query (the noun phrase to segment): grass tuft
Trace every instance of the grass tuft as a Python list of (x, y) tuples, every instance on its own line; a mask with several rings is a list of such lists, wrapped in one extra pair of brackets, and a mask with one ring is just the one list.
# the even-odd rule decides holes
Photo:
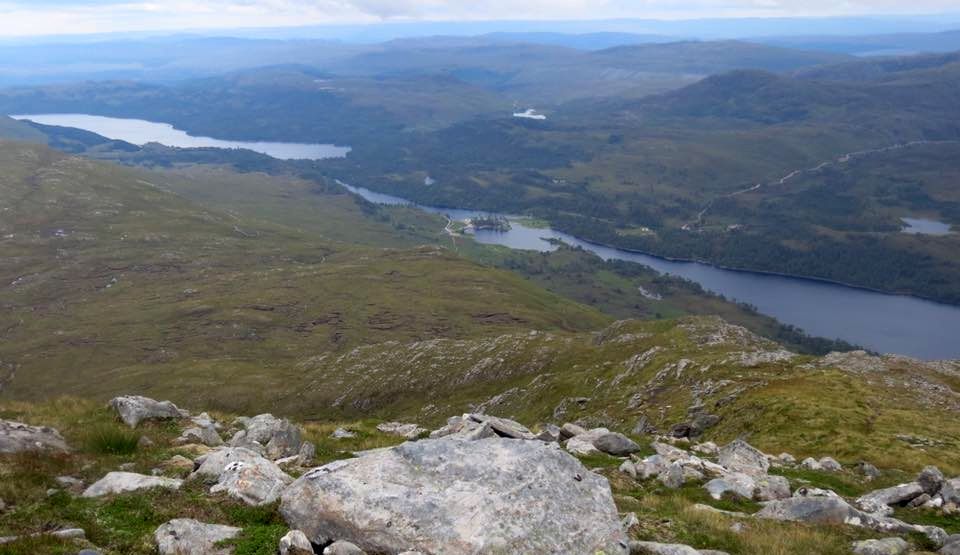
[(85, 440), (85, 446), (91, 453), (106, 455), (132, 455), (137, 451), (140, 434), (132, 430), (125, 429), (115, 425), (101, 424), (93, 427), (87, 434)]

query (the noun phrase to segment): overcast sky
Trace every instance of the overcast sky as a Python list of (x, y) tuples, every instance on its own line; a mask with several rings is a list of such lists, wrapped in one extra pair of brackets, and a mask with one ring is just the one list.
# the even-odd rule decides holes
[(0, 0), (0, 36), (11, 36), (211, 28), (262, 27), (336, 23), (358, 23), (392, 21), (445, 20), (650, 18), (678, 19), (707, 17), (868, 15), (889, 14), (930, 14), (960, 11), (957, 0), (539, 0)]

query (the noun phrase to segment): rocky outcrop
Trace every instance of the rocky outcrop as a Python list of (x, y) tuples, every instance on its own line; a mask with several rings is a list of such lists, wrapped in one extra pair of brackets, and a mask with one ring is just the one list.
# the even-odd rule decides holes
[(155, 476), (151, 476), (128, 472), (111, 472), (90, 486), (82, 493), (83, 497), (90, 498), (154, 488), (179, 489), (182, 484), (182, 480)]
[(111, 400), (109, 404), (117, 413), (119, 418), (131, 428), (135, 428), (142, 422), (146, 420), (165, 420), (186, 418), (190, 414), (180, 409), (170, 401), (159, 401), (141, 396), (121, 396)]
[(906, 503), (919, 496), (925, 492), (923, 488), (917, 481), (873, 491), (855, 500), (855, 503), (862, 509), (870, 513), (885, 515), (892, 514), (893, 511), (892, 506)]
[(234, 538), (240, 533), (242, 529), (222, 525), (202, 523), (192, 519), (174, 519), (160, 526), (155, 532), (154, 537), (159, 555), (229, 555), (233, 554), (233, 549), (228, 547), (217, 547), (220, 542)]
[(237, 421), (243, 429), (233, 436), (230, 442), (231, 447), (244, 447), (262, 454), (272, 460), (297, 455), (302, 445), (301, 432), (299, 428), (288, 420), (278, 418), (270, 414), (263, 414), (250, 418), (241, 418)]
[(39, 451), (55, 453), (68, 453), (70, 449), (66, 442), (57, 430), (47, 427), (37, 427), (17, 422), (0, 420), (0, 454), (10, 454), (31, 451)]
[(469, 442), (444, 439), (412, 442), (354, 459), (335, 462), (305, 474), (283, 492), (280, 512), (291, 527), (304, 531), (313, 543), (323, 544), (336, 539), (350, 541), (365, 551), (395, 553), (410, 550), (454, 555), (487, 552), (520, 553), (590, 553), (625, 554), (627, 544), (607, 480), (587, 470), (581, 463), (551, 443), (490, 438)]

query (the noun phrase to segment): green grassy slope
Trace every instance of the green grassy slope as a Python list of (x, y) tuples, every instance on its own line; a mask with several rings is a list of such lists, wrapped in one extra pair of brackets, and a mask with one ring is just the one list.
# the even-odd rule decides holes
[(281, 369), (290, 368), (300, 355), (341, 350), (369, 342), (447, 337), (489, 336), (518, 329), (585, 330), (599, 327), (609, 320), (599, 313), (548, 293), (508, 273), (488, 270), (436, 247), (389, 249), (353, 246), (267, 222), (209, 210), (165, 190), (162, 176), (68, 157), (45, 148), (7, 142), (0, 145), (0, 196), (4, 210), (0, 223), (2, 332), (0, 351), (5, 394), (38, 398), (66, 391), (100, 396), (130, 388), (168, 392), (174, 389), (240, 406), (285, 386)]

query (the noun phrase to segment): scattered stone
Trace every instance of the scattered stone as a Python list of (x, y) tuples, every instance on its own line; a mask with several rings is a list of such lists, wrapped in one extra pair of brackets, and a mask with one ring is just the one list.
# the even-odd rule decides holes
[(489, 425), (497, 436), (514, 439), (531, 440), (537, 438), (530, 430), (521, 424), (512, 420), (483, 414), (470, 414), (465, 416), (469, 419), (480, 424), (484, 424)]
[(0, 420), (0, 454), (10, 454), (31, 451), (39, 451), (55, 453), (68, 453), (70, 449), (64, 439), (57, 430), (47, 427), (37, 427), (17, 422)]
[(940, 470), (934, 466), (927, 466), (917, 476), (916, 481), (922, 488), (924, 492), (932, 496), (938, 493), (946, 481), (944, 476)]
[(145, 449), (155, 446), (154, 442), (148, 437), (142, 434), (138, 440), (137, 445), (139, 449)]
[(388, 422), (377, 425), (377, 430), (383, 433), (399, 436), (408, 439), (415, 439), (428, 431), (428, 430), (411, 423)]
[(535, 439), (546, 442), (559, 443), (561, 440), (561, 428), (552, 424), (543, 424), (540, 431), (537, 435)]
[(594, 553), (601, 550), (610, 555), (625, 554), (626, 540), (607, 480), (583, 467), (580, 462), (550, 443), (491, 438), (477, 441), (425, 440), (407, 443), (359, 458), (338, 461), (308, 472), (284, 491), (280, 511), (291, 528), (303, 530), (314, 544), (323, 544), (335, 539), (349, 541), (368, 552), (395, 553), (411, 549), (454, 555), (496, 551), (507, 553)]
[(784, 452), (777, 456), (777, 461), (781, 464), (791, 466), (796, 464), (796, 459), (793, 455)]
[(312, 546), (305, 534), (301, 531), (297, 530), (291, 530), (281, 538), (279, 545), (279, 555), (314, 555), (314, 551)]
[(842, 471), (842, 466), (834, 459), (830, 457), (822, 457), (818, 462), (821, 469), (826, 471), (833, 472), (838, 472)]
[(636, 466), (633, 462), (627, 460), (620, 465), (619, 470), (635, 479), (638, 477), (638, 474)]
[(952, 478), (944, 481), (939, 493), (940, 497), (944, 500), (944, 503), (949, 503), (960, 504), (960, 478)]
[(821, 497), (840, 498), (840, 496), (831, 490), (811, 487), (799, 487), (794, 493), (793, 497)]
[(721, 448), (719, 453), (718, 462), (727, 469), (733, 472), (740, 472), (745, 474), (754, 475), (758, 474), (765, 475), (769, 468), (769, 463), (764, 454), (744, 441), (740, 440), (736, 440)]
[(189, 444), (177, 446), (176, 451), (177, 451), (193, 458), (198, 458), (206, 455), (213, 451), (211, 447), (200, 444)]
[(325, 548), (322, 555), (367, 555), (364, 551), (352, 543), (344, 541), (337, 541)]
[(865, 511), (883, 515), (888, 515), (893, 513), (892, 506), (904, 504), (919, 496), (924, 493), (923, 488), (917, 481), (873, 491), (860, 497), (855, 501), (856, 505)]
[(172, 471), (181, 471), (192, 472), (195, 467), (195, 462), (181, 455), (176, 455), (160, 463), (160, 467), (165, 470)]
[(217, 482), (228, 465), (235, 462), (241, 462), (257, 464), (260, 461), (269, 462), (258, 453), (246, 448), (238, 447), (221, 448), (199, 458), (196, 461), (199, 465), (191, 476), (191, 480), (199, 478), (209, 483)]
[(25, 536), (8, 536), (0, 537), (0, 545), (14, 542), (29, 538), (34, 538), (47, 535), (63, 540), (86, 540), (85, 530), (78, 528), (69, 528), (53, 531), (36, 533)]
[(142, 396), (121, 396), (111, 400), (109, 404), (118, 414), (119, 418), (131, 428), (136, 428), (143, 420), (165, 420), (185, 418), (190, 415), (169, 401), (162, 402)]
[(633, 541), (629, 543), (630, 555), (700, 555), (701, 552), (689, 546), (678, 544), (671, 544), (643, 541)]
[(907, 507), (914, 508), (920, 507), (926, 505), (932, 501), (932, 498), (928, 493), (924, 493), (919, 496), (913, 499), (907, 503)]
[(303, 442), (297, 456), (301, 465), (306, 466), (310, 465), (316, 456), (316, 446), (311, 442)]
[(702, 454), (714, 456), (719, 454), (719, 448), (715, 443), (711, 442), (705, 442), (694, 445), (692, 448), (693, 451)]
[(629, 455), (637, 452), (641, 449), (639, 445), (621, 433), (611, 432), (594, 439), (593, 445), (600, 451), (611, 455), (620, 457)]
[(227, 465), (219, 476), (218, 483), (210, 489), (211, 494), (223, 492), (232, 497), (238, 498), (248, 504), (256, 506), (272, 503), (278, 499), (283, 489), (294, 480), (285, 473), (274, 463), (264, 458), (253, 461), (235, 461)]
[(357, 437), (357, 434), (354, 432), (341, 427), (337, 427), (330, 435), (330, 438), (335, 439), (351, 439)]
[(670, 435), (677, 438), (697, 438), (703, 435), (706, 430), (716, 425), (720, 421), (720, 417), (716, 415), (703, 413), (699, 413), (693, 417), (690, 421), (675, 425), (671, 428)]
[(236, 537), (242, 529), (222, 525), (202, 523), (192, 519), (174, 519), (164, 524), (157, 529), (154, 535), (159, 555), (231, 555), (234, 549), (227, 547), (216, 547), (221, 542)]
[(640, 525), (640, 522), (637, 516), (634, 512), (627, 512), (623, 517), (621, 521), (621, 526), (623, 527), (624, 531), (629, 532), (632, 528)]
[(82, 494), (84, 498), (89, 498), (153, 488), (179, 489), (182, 484), (182, 480), (124, 472), (110, 472), (104, 477), (87, 488)]

